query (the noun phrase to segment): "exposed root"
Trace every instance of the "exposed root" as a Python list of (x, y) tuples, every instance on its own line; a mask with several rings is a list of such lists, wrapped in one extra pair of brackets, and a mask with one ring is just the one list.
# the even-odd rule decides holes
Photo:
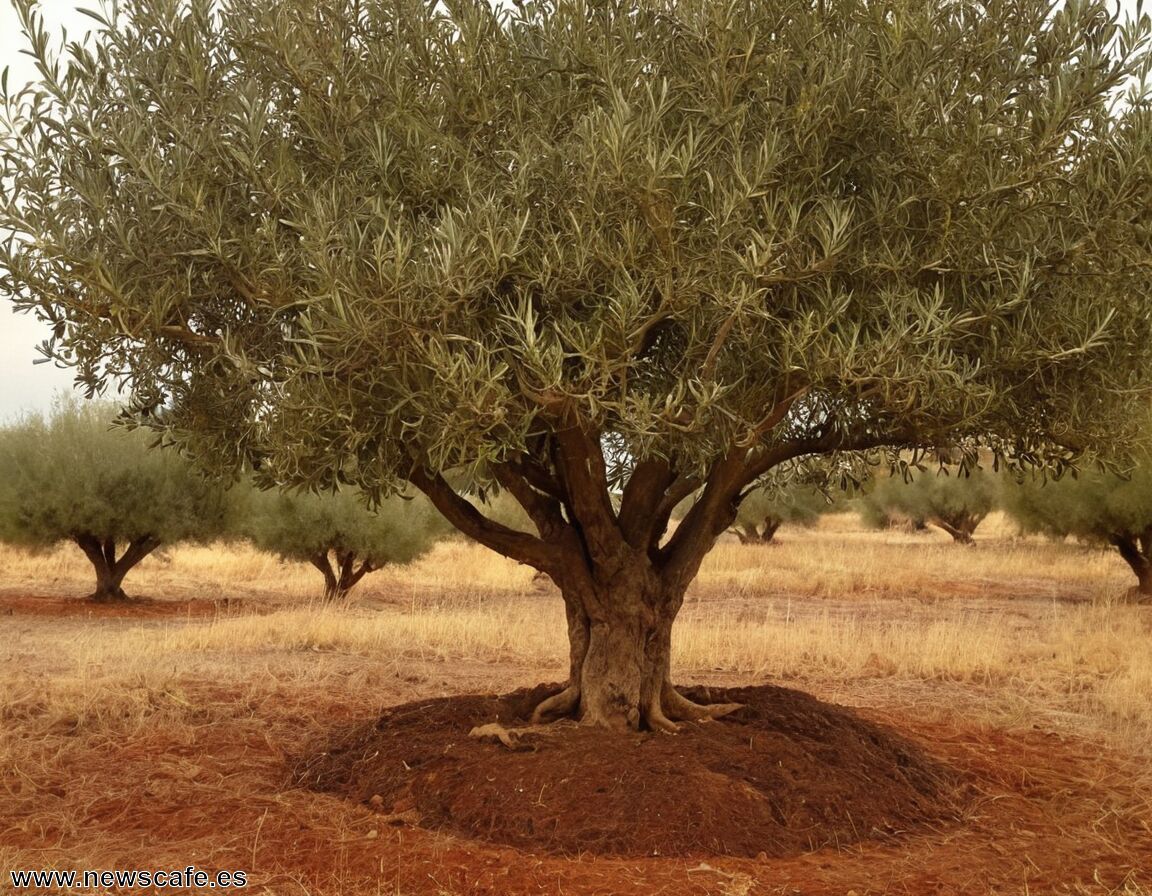
[(522, 745), (521, 740), (528, 729), (518, 728), (509, 729), (498, 723), (490, 723), (481, 726), (477, 726), (471, 729), (468, 736), (483, 739), (497, 740), (509, 749), (515, 751), (533, 749), (530, 745)]
[(666, 713), (670, 718), (680, 721), (701, 721), (719, 718), (741, 709), (743, 705), (736, 703), (714, 704), (698, 704), (684, 697), (671, 684), (665, 683), (661, 697), (661, 704)]
[(519, 727), (509, 728), (499, 723), (490, 723), (472, 728), (469, 733), (470, 737), (498, 741), (511, 751), (534, 752), (537, 748), (534, 743), (527, 742), (523, 739), (529, 735), (544, 735), (553, 734), (562, 729), (563, 722), (540, 725), (533, 724)]
[(663, 731), (667, 733), (675, 733), (679, 731), (679, 726), (664, 713), (661, 701), (657, 696), (649, 705), (645, 714), (645, 720), (652, 731)]
[(570, 684), (558, 693), (542, 701), (534, 710), (531, 717), (531, 725), (539, 725), (550, 717), (558, 717), (572, 714), (579, 703), (581, 692), (578, 684)]

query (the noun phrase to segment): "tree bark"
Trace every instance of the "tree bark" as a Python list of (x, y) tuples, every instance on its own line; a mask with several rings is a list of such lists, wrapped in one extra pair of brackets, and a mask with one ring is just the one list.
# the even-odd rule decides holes
[(102, 539), (90, 533), (78, 533), (73, 535), (73, 540), (83, 551), (93, 566), (96, 578), (96, 589), (87, 599), (99, 602), (124, 601), (130, 599), (121, 586), (128, 572), (160, 545), (160, 540), (150, 536), (141, 536), (131, 541), (121, 556), (117, 559), (115, 538)]
[(974, 544), (973, 536), (976, 529), (987, 515), (983, 513), (963, 512), (948, 514), (939, 514), (932, 517), (931, 522), (949, 534), (956, 543), (968, 545)]
[(670, 585), (652, 565), (637, 556), (614, 576), (598, 582), (580, 572), (562, 575), (559, 583), (566, 605), (570, 651), (569, 678), (563, 690), (538, 706), (532, 719), (535, 723), (562, 715), (574, 715), (582, 724), (621, 730), (672, 730), (676, 721), (711, 718), (734, 707), (703, 707), (683, 698), (671, 684), (671, 631), (682, 602), (684, 589)]
[(1113, 534), (1110, 539), (1137, 577), (1137, 585), (1134, 589), (1136, 600), (1141, 603), (1152, 601), (1152, 527), (1138, 534), (1127, 532)]
[[(349, 592), (367, 574), (379, 568), (369, 560), (363, 560), (357, 566), (357, 555), (351, 551), (336, 550), (318, 552), (309, 557), (309, 562), (323, 574), (325, 583), (324, 598), (325, 602), (335, 602), (347, 599)], [(330, 553), (335, 556), (334, 564)]]

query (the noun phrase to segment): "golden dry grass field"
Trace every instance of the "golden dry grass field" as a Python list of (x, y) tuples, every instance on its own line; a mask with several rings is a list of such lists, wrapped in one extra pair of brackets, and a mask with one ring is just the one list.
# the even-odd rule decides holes
[(124, 582), (127, 592), (144, 599), (129, 608), (94, 607), (75, 599), (90, 590), (89, 572), (76, 549), (39, 554), (0, 548), (0, 893), (11, 869), (223, 868), (247, 871), (250, 894), (660, 893), (773, 894), (1047, 893), (1148, 895), (1152, 889), (1152, 609), (1117, 601), (1133, 582), (1114, 552), (1019, 537), (996, 516), (979, 529), (975, 547), (955, 546), (943, 533), (867, 532), (852, 515), (835, 515), (811, 530), (783, 527), (775, 545), (747, 547), (726, 540), (712, 553), (688, 597), (677, 629), (674, 675), (680, 682), (725, 686), (772, 682), (858, 709), (982, 775), (987, 794), (955, 829), (773, 863), (731, 859), (629, 860), (527, 854), (408, 826), (384, 825), (368, 808), (292, 786), (287, 771), (313, 744), (394, 704), (462, 693), (500, 692), (563, 678), (566, 654), (561, 600), (526, 569), (461, 540), (443, 543), (421, 561), (366, 577), (347, 607), (324, 607), (316, 571), (235, 545), (175, 548), (148, 560)]

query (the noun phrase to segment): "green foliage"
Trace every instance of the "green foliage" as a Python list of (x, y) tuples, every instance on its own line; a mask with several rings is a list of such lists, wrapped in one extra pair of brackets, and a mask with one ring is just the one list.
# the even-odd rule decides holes
[(907, 480), (900, 475), (881, 477), (872, 489), (862, 497), (858, 505), (865, 522), (877, 527), (889, 524), (891, 518), (901, 516), (910, 520), (931, 522), (948, 532), (957, 541), (968, 543), (980, 522), (1000, 504), (1001, 477), (981, 467), (966, 470), (944, 466), (939, 468), (917, 471)]
[[(33, 90), (5, 92), (8, 131), (0, 140), (0, 225), (19, 234), (0, 253), (0, 288), (53, 328), (47, 350), (94, 387), (125, 375), (140, 407), (164, 407), (163, 425), (218, 464), (237, 467), (256, 454), (277, 479), (326, 487), (346, 478), (370, 489), (398, 487), (415, 464), (431, 470), (495, 468), (515, 455), (548, 458), (540, 439), (567, 422), (620, 441), (620, 457), (669, 459), (678, 471), (704, 474), (736, 444), (749, 448), (748, 482), (776, 455), (882, 445), (916, 447), (971, 435), (1031, 462), (1059, 462), (1070, 449), (1124, 447), (1133, 430), (1125, 406), (1149, 389), (1152, 129), (1147, 90), (1149, 18), (1124, 25), (1101, 2), (1028, 0), (1010, 4), (677, 0), (501, 4), (299, 0), (270, 3), (146, 0), (123, 4), (113, 27), (55, 57), (30, 0), (17, 0), (43, 79)], [(614, 469), (617, 487), (633, 467)]]
[(1085, 467), (1075, 476), (1068, 474), (1057, 481), (1028, 478), (1004, 487), (1004, 507), (1026, 532), (1040, 533), (1059, 538), (1070, 536), (1109, 544), (1116, 535), (1136, 535), (1152, 527), (1152, 466), (1145, 462), (1125, 477)]
[(60, 401), (47, 419), (33, 415), (0, 430), (0, 540), (35, 547), (46, 547), (87, 534), (101, 541), (132, 542), (145, 538), (163, 543), (209, 539), (222, 533), (229, 519), (228, 498), (221, 484), (205, 478), (175, 451), (148, 447), (154, 437), (146, 431), (113, 426), (116, 408), (106, 403), (80, 403)]
[(414, 559), (429, 549), (448, 529), (448, 525), (423, 496), (408, 498), (397, 496), (383, 501), (373, 509), (369, 509), (364, 496), (349, 488), (338, 492), (317, 494), (283, 491), (252, 491), (248, 497), (242, 530), (257, 546), (286, 558), (311, 562), (324, 572), (328, 597), (342, 597), (363, 575), (389, 564), (402, 564)]

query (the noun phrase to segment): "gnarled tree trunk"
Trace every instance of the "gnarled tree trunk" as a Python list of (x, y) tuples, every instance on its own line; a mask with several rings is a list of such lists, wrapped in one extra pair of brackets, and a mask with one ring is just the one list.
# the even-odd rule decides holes
[(1113, 534), (1110, 539), (1113, 545), (1117, 547), (1121, 555), (1137, 577), (1137, 585), (1133, 592), (1134, 599), (1141, 603), (1152, 602), (1152, 528), (1148, 528), (1139, 533), (1126, 532)]
[(964, 512), (957, 512), (950, 514), (939, 514), (931, 518), (931, 522), (948, 533), (956, 543), (970, 545), (974, 543), (973, 535), (976, 529), (986, 516), (986, 513)]
[(571, 566), (558, 582), (565, 600), (570, 650), (569, 678), (563, 691), (539, 705), (533, 717), (536, 722), (561, 715), (575, 715), (583, 724), (620, 729), (672, 729), (674, 722), (714, 717), (735, 708), (731, 705), (703, 706), (688, 701), (675, 690), (670, 679), (672, 627), (683, 602), (685, 588), (671, 584), (644, 558), (636, 555), (628, 565), (600, 581)]
[(357, 566), (357, 557), (354, 551), (336, 550), (318, 552), (308, 559), (323, 574), (325, 583), (324, 601), (333, 602), (345, 599), (352, 588), (368, 573), (378, 569), (370, 560), (364, 560)]
[(99, 602), (123, 601), (129, 599), (122, 587), (122, 582), (129, 571), (160, 545), (160, 540), (150, 536), (143, 536), (133, 539), (120, 557), (116, 557), (116, 543), (114, 538), (102, 539), (90, 533), (77, 533), (72, 536), (74, 541), (84, 552), (93, 566), (96, 576), (96, 589), (87, 599)]

